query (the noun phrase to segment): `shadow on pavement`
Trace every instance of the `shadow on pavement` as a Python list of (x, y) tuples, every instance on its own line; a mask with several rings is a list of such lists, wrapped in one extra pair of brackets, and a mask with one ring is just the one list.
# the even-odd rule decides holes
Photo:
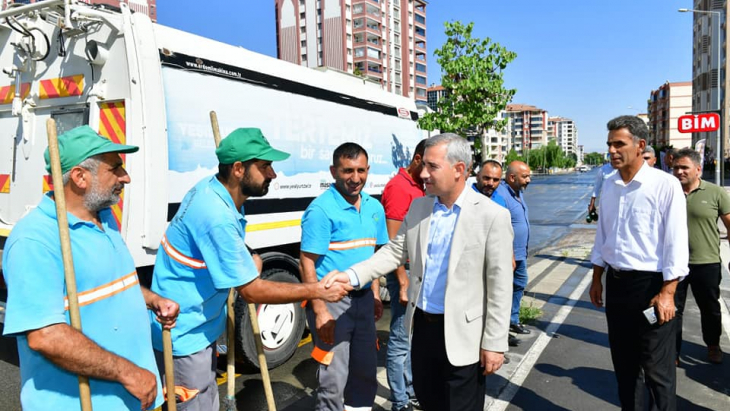
[(730, 395), (730, 387), (727, 379), (730, 374), (730, 364), (727, 359), (721, 364), (712, 364), (707, 361), (707, 348), (703, 345), (698, 344), (684, 340), (682, 344), (682, 352), (678, 372), (683, 371), (688, 378), (696, 382), (702, 386), (715, 391), (723, 395)]
[(578, 367), (570, 369), (566, 369), (552, 364), (538, 364), (534, 367), (539, 372), (561, 378), (570, 378), (573, 384), (584, 392), (613, 405), (619, 407), (617, 395), (617, 385), (613, 371), (590, 367)]

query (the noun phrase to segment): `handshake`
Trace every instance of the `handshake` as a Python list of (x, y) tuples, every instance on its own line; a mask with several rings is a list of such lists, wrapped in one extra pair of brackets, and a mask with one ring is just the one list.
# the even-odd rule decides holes
[(317, 283), (315, 283), (317, 298), (330, 302), (338, 302), (354, 289), (347, 273), (334, 270), (329, 273)]

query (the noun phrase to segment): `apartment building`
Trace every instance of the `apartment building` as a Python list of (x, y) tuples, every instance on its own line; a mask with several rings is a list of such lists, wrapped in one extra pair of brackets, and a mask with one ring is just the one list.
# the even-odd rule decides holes
[(511, 146), (518, 154), (523, 155), (527, 150), (544, 146), (548, 144), (548, 112), (540, 108), (531, 105), (521, 104), (508, 104), (505, 116), (509, 118), (512, 139), (511, 140)]
[(692, 82), (667, 82), (651, 92), (649, 102), (649, 125), (650, 133), (649, 144), (657, 146), (671, 145), (675, 148), (692, 147), (692, 135), (688, 133), (679, 133), (678, 128), (678, 118), (688, 112), (692, 111)]
[(433, 85), (427, 89), (427, 104), (430, 109), (434, 111), (438, 111), (438, 101), (445, 96), (446, 91), (443, 86), (439, 85)]
[(396, 94), (412, 98), (420, 103), (427, 104), (426, 21), (426, 0), (275, 0), (277, 41), (277, 57), (296, 64), (312, 67), (326, 66), (365, 77), (381, 84), (382, 88)]
[(554, 141), (559, 145), (565, 154), (577, 154), (578, 130), (573, 120), (561, 117), (551, 117), (548, 119), (547, 142)]
[[(121, 2), (127, 3), (130, 9), (134, 12), (139, 12), (148, 15), (152, 21), (156, 21), (156, 0), (126, 0), (122, 1), (118, 0), (76, 0), (81, 3), (104, 5), (108, 6), (112, 9), (118, 10)], [(0, 4), (3, 10), (14, 4), (27, 4), (34, 3), (41, 0), (0, 0)]]
[[(691, 108), (684, 111), (701, 112), (722, 109), (724, 118), (721, 124), (724, 124), (724, 152), (726, 157), (730, 152), (728, 148), (728, 118), (727, 114), (730, 109), (730, 100), (724, 97), (730, 84), (730, 79), (727, 75), (727, 39), (730, 28), (726, 23), (730, 10), (730, 2), (723, 0), (694, 0), (692, 9), (701, 11), (693, 13), (693, 64), (692, 69)], [(706, 139), (711, 151), (716, 153), (717, 132), (692, 133), (692, 144), (699, 140)]]

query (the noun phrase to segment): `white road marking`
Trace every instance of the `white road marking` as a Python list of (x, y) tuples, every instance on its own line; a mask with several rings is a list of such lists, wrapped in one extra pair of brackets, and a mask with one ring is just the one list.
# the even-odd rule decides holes
[(568, 316), (583, 293), (588, 287), (592, 279), (592, 270), (589, 270), (581, 282), (574, 290), (568, 298), (567, 303), (560, 308), (545, 331), (540, 334), (530, 349), (525, 355), (517, 368), (512, 375), (508, 378), (510, 382), (495, 400), (485, 408), (491, 411), (501, 411), (505, 410), (512, 400), (539, 358), (541, 354), (553, 338), (554, 333), (556, 332)]

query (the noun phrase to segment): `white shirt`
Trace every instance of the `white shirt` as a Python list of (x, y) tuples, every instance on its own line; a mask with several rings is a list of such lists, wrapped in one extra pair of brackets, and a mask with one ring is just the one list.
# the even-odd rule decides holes
[(595, 265), (605, 267), (609, 265), (615, 269), (662, 272), (665, 281), (681, 278), (687, 275), (689, 255), (686, 202), (680, 183), (676, 178), (644, 163), (633, 179), (626, 185), (618, 172), (606, 179), (599, 202), (599, 215), (597, 231), (590, 261)]
[(605, 180), (616, 173), (617, 170), (613, 168), (611, 164), (607, 163), (600, 168), (596, 177), (594, 185), (594, 189), (592, 195), (593, 198), (598, 198), (601, 193), (602, 186)]

